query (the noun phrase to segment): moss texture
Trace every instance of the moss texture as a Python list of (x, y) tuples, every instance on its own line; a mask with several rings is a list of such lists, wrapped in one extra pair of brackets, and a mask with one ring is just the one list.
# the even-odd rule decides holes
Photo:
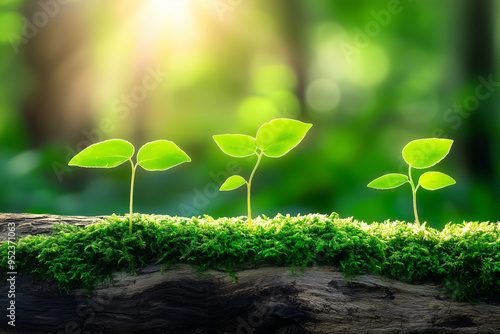
[[(293, 269), (300, 269), (312, 264), (337, 266), (349, 277), (364, 273), (372, 273), (410, 283), (432, 282), (443, 285), (457, 300), (478, 301), (500, 301), (500, 223), (476, 222), (449, 224), (441, 231), (425, 227), (425, 235), (421, 236), (414, 225), (399, 221), (367, 224), (350, 218), (342, 219), (335, 213), (329, 215), (313, 214), (293, 217), (279, 215), (272, 219), (259, 217), (255, 221), (253, 230), (249, 230), (245, 218), (228, 218), (214, 219), (208, 216), (188, 218), (135, 214), (134, 219), (134, 234), (130, 238), (128, 234), (128, 217), (111, 216), (96, 224), (81, 228), (63, 224), (56, 225), (52, 235), (29, 236), (18, 240), (16, 247), (17, 272), (27, 273), (35, 278), (57, 283), (61, 289), (68, 291), (75, 288), (92, 289), (98, 283), (112, 279), (113, 271), (128, 270), (132, 272), (141, 267), (153, 263), (162, 263), (165, 269), (171, 264), (186, 263), (195, 265), (200, 272), (210, 268), (227, 270), (236, 280), (238, 268), (265, 263), (278, 266), (289, 266)], [(1, 246), (1, 265), (7, 269), (7, 246), (4, 242)]]

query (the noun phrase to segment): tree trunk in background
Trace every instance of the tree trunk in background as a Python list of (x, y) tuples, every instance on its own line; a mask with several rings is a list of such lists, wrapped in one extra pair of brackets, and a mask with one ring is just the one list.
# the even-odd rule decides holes
[[(238, 280), (237, 284), (224, 272), (211, 270), (202, 275), (195, 275), (193, 266), (177, 265), (162, 274), (159, 266), (152, 265), (138, 271), (137, 276), (124, 272), (118, 273), (113, 284), (102, 284), (89, 296), (80, 291), (74, 291), (69, 295), (59, 291), (56, 286), (32, 280), (21, 273), (16, 276), (16, 322), (15, 333), (190, 333), (204, 334), (251, 333), (258, 334), (291, 333), (500, 333), (500, 305), (483, 303), (475, 304), (461, 303), (447, 297), (443, 290), (431, 284), (413, 285), (365, 274), (349, 281), (336, 268), (328, 266), (312, 267), (292, 273), (289, 267), (264, 267), (237, 271)], [(91, 217), (62, 217), (58, 216), (2, 214), (0, 218), (0, 230), (4, 236), (7, 222), (14, 221), (18, 223), (16, 230), (19, 234), (48, 232), (49, 225), (54, 222), (64, 222), (83, 225), (89, 224), (98, 219)], [(0, 292), (0, 304), (6, 308), (8, 285), (3, 285)], [(11, 329), (5, 318), (0, 324), (0, 332), (9, 334)]]
[[(305, 93), (306, 89), (307, 67), (307, 60), (306, 51), (308, 48), (306, 44), (307, 38), (307, 31), (303, 28), (307, 21), (305, 13), (304, 3), (297, 0), (279, 0), (279, 5), (286, 14), (283, 16), (282, 20), (284, 40), (286, 45), (288, 45), (288, 57), (291, 66), (297, 76), (297, 85), (294, 92), (301, 104), (302, 110), (306, 109)], [(300, 116), (303, 119), (308, 119), (307, 113)]]
[[(93, 130), (94, 124), (91, 93), (94, 80), (93, 69), (91, 68), (92, 52), (89, 43), (90, 31), (86, 25), (82, 3), (56, 2), (47, 5), (54, 11), (54, 16), (49, 18), (45, 24), (33, 31), (33, 36), (21, 45), (21, 50), (26, 60), (33, 87), (25, 107), (23, 114), (32, 145), (37, 146), (53, 141), (61, 141), (76, 144), (84, 141), (91, 144), (84, 132)], [(41, 8), (40, 1), (26, 1), (23, 14), (31, 23), (34, 17), (41, 17), (40, 13), (45, 14), (45, 10)]]
[(469, 115), (464, 121), (467, 129), (466, 155), (469, 169), (471, 174), (476, 176), (487, 184), (494, 179), (493, 148), (494, 139), (490, 135), (495, 133), (493, 113), (498, 113), (498, 106), (494, 106), (495, 99), (494, 95), (498, 95), (498, 91), (492, 92), (485, 87), (480, 93), (491, 93), (485, 100), (476, 94), (475, 88), (483, 83), (477, 78), (481, 77), (488, 81), (490, 77), (495, 82), (499, 82), (500, 78), (495, 75), (494, 56), (494, 3), (490, 0), (466, 0), (464, 8), (464, 16), (460, 24), (464, 24), (462, 49), (464, 74), (465, 78), (470, 78), (470, 82), (464, 83), (472, 85), (468, 89), (479, 102), (476, 110), (474, 104), (466, 103), (470, 100), (466, 98), (459, 102)]

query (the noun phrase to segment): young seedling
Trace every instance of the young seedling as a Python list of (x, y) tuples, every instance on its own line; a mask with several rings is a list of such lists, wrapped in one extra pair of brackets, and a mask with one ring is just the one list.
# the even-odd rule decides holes
[(132, 169), (130, 197), (129, 235), (132, 235), (132, 220), (133, 194), (135, 174), (138, 165), (142, 166), (145, 170), (154, 171), (166, 170), (182, 163), (191, 161), (190, 157), (175, 144), (171, 141), (163, 140), (152, 141), (142, 146), (138, 152), (135, 165), (132, 160), (135, 149), (133, 145), (127, 141), (119, 139), (111, 139), (94, 144), (86, 148), (71, 159), (67, 165), (92, 168), (112, 168), (117, 166), (128, 160), (131, 162)]
[(263, 155), (274, 158), (280, 157), (286, 154), (301, 142), (312, 125), (295, 120), (283, 118), (278, 118), (262, 125), (259, 129), (255, 138), (247, 135), (237, 134), (232, 134), (214, 135), (213, 138), (221, 150), (225, 153), (230, 156), (241, 158), (257, 155), (257, 161), (250, 175), (248, 181), (239, 175), (230, 176), (220, 187), (219, 191), (228, 191), (236, 189), (245, 184), (247, 185), (248, 226), (252, 228), (251, 207), (251, 186), (254, 175)]
[(435, 190), (457, 183), (454, 179), (444, 173), (432, 171), (423, 173), (420, 177), (417, 185), (415, 186), (412, 176), (412, 168), (421, 169), (428, 168), (440, 162), (450, 151), (453, 141), (449, 139), (429, 138), (427, 139), (421, 139), (412, 141), (405, 146), (402, 151), (403, 158), (409, 166), (408, 175), (396, 173), (387, 174), (376, 179), (369, 183), (368, 187), (379, 189), (390, 189), (398, 187), (408, 182), (410, 184), (413, 196), (413, 204), (415, 219), (418, 228), (420, 229), (420, 225), (418, 217), (416, 201), (416, 193), (420, 186), (425, 189), (430, 190)]

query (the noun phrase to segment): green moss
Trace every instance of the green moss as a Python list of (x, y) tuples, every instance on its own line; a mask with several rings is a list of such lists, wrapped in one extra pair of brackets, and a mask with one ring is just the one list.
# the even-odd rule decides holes
[[(253, 230), (249, 230), (245, 218), (222, 218), (217, 220), (207, 216), (189, 219), (169, 216), (135, 215), (135, 234), (128, 236), (127, 217), (112, 216), (98, 223), (83, 228), (62, 224), (56, 225), (53, 235), (29, 236), (18, 240), (16, 247), (16, 259), (19, 272), (27, 273), (36, 278), (58, 283), (61, 289), (68, 291), (74, 288), (92, 289), (96, 284), (111, 279), (114, 271), (123, 270), (134, 272), (138, 268), (153, 263), (161, 263), (166, 268), (173, 263), (187, 263), (195, 265), (200, 272), (210, 268), (227, 270), (236, 280), (238, 268), (263, 262), (278, 266), (289, 266), (300, 269), (312, 264), (334, 265), (340, 268), (349, 276), (365, 273), (372, 273), (412, 283), (432, 282), (442, 284), (458, 300), (478, 301), (483, 300), (500, 300), (500, 223), (477, 223), (449, 224), (441, 231), (425, 227), (425, 236), (421, 237), (413, 224), (398, 221), (368, 224), (351, 219), (340, 219), (336, 213), (329, 216), (316, 214), (293, 217), (279, 215), (272, 219), (257, 217)], [(7, 248), (5, 242), (1, 246), (1, 265), (7, 269)]]

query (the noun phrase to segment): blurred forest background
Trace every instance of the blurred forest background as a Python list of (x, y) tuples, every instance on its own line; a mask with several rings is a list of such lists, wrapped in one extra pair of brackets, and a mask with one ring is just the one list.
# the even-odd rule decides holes
[(131, 141), (138, 148), (150, 140), (165, 139), (174, 141), (191, 157), (193, 162), (162, 172), (137, 171), (134, 212), (188, 216), (208, 214), (216, 217), (246, 215), (246, 194), (243, 188), (230, 192), (218, 192), (218, 187), (229, 174), (238, 173), (248, 178), (256, 158), (234, 159), (222, 153), (210, 136), (215, 134), (242, 133), (254, 136), (262, 123), (277, 117), (288, 117), (315, 124), (301, 144), (281, 159), (264, 158), (253, 182), (253, 214), (337, 213), (369, 222), (387, 219), (413, 221), (410, 186), (384, 191), (366, 188), (367, 183), (387, 172), (408, 172), (400, 151), (411, 140), (429, 137), (451, 138), (455, 141), (449, 156), (432, 169), (454, 176), (458, 184), (433, 192), (420, 189), (417, 195), (420, 219), (437, 228), (448, 222), (500, 220), (500, 1), (488, 0), (440, 0), (436, 1), (384, 0), (357, 1), (345, 0), (104, 0), (1, 0), (0, 15), (0, 211), (84, 215), (126, 214), (128, 207), (130, 164), (111, 169), (85, 169), (66, 166), (71, 157), (85, 147), (103, 139), (120, 138)]

